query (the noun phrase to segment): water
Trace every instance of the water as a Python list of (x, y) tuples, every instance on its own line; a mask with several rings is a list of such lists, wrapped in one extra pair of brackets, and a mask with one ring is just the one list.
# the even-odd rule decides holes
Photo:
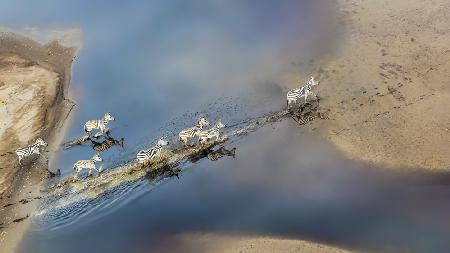
[[(36, 217), (18, 252), (176, 252), (177, 245), (170, 244), (172, 236), (197, 232), (265, 235), (318, 241), (351, 248), (377, 250), (397, 249), (409, 252), (444, 252), (449, 248), (448, 199), (450, 193), (446, 177), (439, 175), (395, 174), (346, 160), (330, 146), (307, 134), (292, 122), (285, 120), (265, 127), (228, 145), (237, 148), (237, 159), (226, 157), (216, 162), (206, 160), (184, 164), (180, 179), (172, 178), (155, 182), (142, 179), (115, 189), (89, 202), (81, 199), (73, 204)], [(191, 124), (198, 115), (205, 115), (213, 121), (221, 119), (228, 125), (269, 112), (280, 110), (285, 103), (281, 88), (299, 76), (299, 69), (307, 69), (311, 59), (336, 48), (341, 30), (337, 28), (328, 1), (162, 1), (107, 1), (103, 2), (81, 1), (43, 1), (32, 3), (11, 0), (0, 7), (0, 20), (3, 25), (13, 27), (35, 26), (54, 27), (79, 26), (83, 32), (84, 44), (74, 65), (71, 93), (78, 103), (66, 140), (83, 135), (82, 126), (86, 120), (101, 117), (105, 111), (111, 111), (117, 120), (111, 124), (114, 137), (125, 137), (125, 150), (115, 148), (102, 154), (106, 167), (131, 157), (141, 148), (150, 145), (153, 139)], [(72, 164), (77, 160), (91, 157), (95, 152), (86, 146), (60, 152), (59, 159), (50, 169), (61, 168), (64, 177), (70, 176)]]

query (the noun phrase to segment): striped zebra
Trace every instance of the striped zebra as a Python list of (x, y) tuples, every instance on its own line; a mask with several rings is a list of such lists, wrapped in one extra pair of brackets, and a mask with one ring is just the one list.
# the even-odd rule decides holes
[(98, 152), (102, 152), (112, 147), (113, 146), (119, 146), (123, 147), (124, 139), (124, 138), (119, 139), (121, 140), (115, 140), (114, 138), (110, 137), (106, 137), (106, 138), (104, 141), (100, 142), (98, 142), (91, 140), (93, 149), (97, 151)]
[(164, 147), (170, 143), (162, 138), (160, 138), (156, 143), (156, 145), (149, 149), (143, 150), (138, 152), (137, 154), (137, 158), (139, 163), (143, 163), (146, 161), (154, 159), (156, 157), (160, 156), (163, 145)]
[(207, 130), (200, 130), (196, 132), (196, 137), (197, 135), (200, 144), (202, 145), (206, 143), (208, 141), (214, 138), (216, 140), (218, 140), (220, 136), (220, 129), (225, 127), (225, 125), (219, 120), (213, 127)]
[(179, 140), (186, 146), (188, 143), (189, 139), (191, 139), (195, 137), (197, 131), (202, 130), (205, 125), (209, 125), (209, 121), (206, 118), (202, 117), (199, 119), (198, 119), (196, 124), (194, 127), (186, 128), (188, 129), (183, 129), (179, 134)]
[(315, 77), (311, 77), (307, 84), (300, 88), (298, 88), (288, 91), (287, 96), (287, 106), (289, 110), (290, 108), (292, 103), (296, 103), (299, 98), (304, 97), (305, 99), (305, 104), (307, 100), (307, 98), (311, 93), (315, 96), (317, 95), (311, 91), (314, 85), (315, 86), (319, 84), (320, 83), (313, 78)]
[(91, 120), (87, 121), (84, 125), (84, 131), (88, 134), (90, 135), (91, 131), (95, 129), (99, 129), (103, 134), (107, 134), (109, 130), (108, 131), (107, 125), (109, 121), (111, 121), (115, 120), (113, 116), (109, 113), (105, 113), (105, 114), (102, 119), (96, 120)]
[(17, 154), (19, 161), (19, 163), (22, 167), (22, 165), (21, 161), (26, 157), (33, 155), (31, 154), (36, 154), (40, 155), (40, 147), (42, 146), (46, 146), (48, 145), (45, 141), (40, 138), (38, 138), (35, 142), (34, 144), (21, 148), (18, 149), (14, 152)]
[(97, 154), (96, 154), (89, 160), (80, 160), (76, 162), (73, 166), (73, 169), (76, 173), (78, 178), (79, 174), (79, 172), (84, 169), (89, 169), (89, 173), (88, 176), (92, 175), (92, 169), (96, 170), (99, 173), (101, 173), (101, 168), (99, 171), (96, 167), (95, 163), (97, 162), (101, 162), (103, 161), (101, 157)]

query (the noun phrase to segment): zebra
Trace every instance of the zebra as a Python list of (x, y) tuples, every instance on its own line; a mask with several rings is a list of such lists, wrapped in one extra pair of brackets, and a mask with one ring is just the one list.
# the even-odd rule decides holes
[(103, 134), (107, 134), (109, 131), (109, 129), (107, 127), (108, 122), (111, 121), (115, 120), (113, 116), (109, 113), (105, 113), (105, 114), (102, 119), (96, 120), (91, 120), (87, 121), (84, 125), (84, 131), (88, 134), (90, 135), (91, 131), (95, 129), (99, 129)]
[(95, 163), (97, 162), (101, 162), (104, 160), (97, 154), (96, 154), (89, 160), (80, 160), (76, 162), (73, 166), (73, 170), (75, 171), (77, 175), (76, 174), (77, 178), (79, 176), (79, 172), (83, 169), (89, 169), (89, 173), (88, 176), (92, 175), (92, 169), (96, 170), (100, 174), (102, 170), (101, 169), (99, 170), (97, 169)]
[(316, 95), (315, 93), (311, 91), (313, 87), (314, 86), (319, 84), (320, 83), (313, 78), (315, 77), (311, 77), (307, 84), (300, 88), (298, 88), (288, 91), (287, 96), (287, 106), (289, 110), (290, 108), (291, 103), (294, 103), (303, 96), (305, 99), (305, 103), (306, 103), (308, 95), (313, 94), (315, 97)]
[(193, 127), (188, 128), (181, 131), (180, 130), (179, 137), (179, 141), (184, 142), (182, 143), (186, 146), (188, 144), (188, 140), (195, 137), (197, 131), (202, 130), (205, 125), (209, 125), (209, 121), (206, 118), (202, 117), (198, 119), (196, 125)]
[(226, 127), (223, 123), (219, 120), (213, 127), (207, 130), (200, 130), (196, 132), (196, 137), (197, 135), (200, 144), (202, 145), (204, 144), (211, 139), (215, 138), (217, 140), (219, 139), (220, 133), (220, 129)]
[(156, 143), (156, 145), (149, 149), (143, 150), (138, 152), (137, 154), (137, 158), (139, 163), (143, 163), (148, 160), (151, 160), (156, 157), (160, 156), (163, 145), (164, 147), (170, 143), (162, 138), (159, 138)]
[(105, 137), (107, 138), (103, 141), (102, 142), (98, 142), (91, 140), (93, 149), (97, 151), (98, 152), (102, 152), (110, 148), (115, 145), (123, 147), (124, 139), (125, 138), (118, 139), (120, 140), (115, 140), (114, 138), (110, 137)]
[(30, 156), (33, 154), (37, 154), (40, 155), (40, 150), (39, 150), (41, 146), (46, 146), (48, 145), (45, 141), (40, 138), (38, 138), (35, 142), (34, 144), (21, 148), (18, 149), (14, 152), (17, 154), (19, 161), (19, 165), (23, 166), (21, 162), (23, 158)]

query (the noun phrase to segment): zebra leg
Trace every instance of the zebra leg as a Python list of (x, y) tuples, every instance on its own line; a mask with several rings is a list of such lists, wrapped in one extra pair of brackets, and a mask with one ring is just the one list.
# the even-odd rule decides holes
[(74, 166), (73, 168), (76, 173), (75, 174), (74, 180), (75, 179), (79, 179), (79, 170), (77, 166)]
[(101, 124), (100, 127), (99, 127), (102, 134), (105, 134), (105, 129), (106, 129), (105, 125)]
[(99, 173), (100, 174), (103, 170), (102, 166), (104, 165), (101, 165), (99, 169), (95, 168), (98, 174)]
[(21, 161), (22, 161), (23, 157), (24, 156), (18, 156), (19, 160), (19, 165), (22, 166), (23, 165)]
[(88, 177), (92, 176), (92, 168), (89, 168)]

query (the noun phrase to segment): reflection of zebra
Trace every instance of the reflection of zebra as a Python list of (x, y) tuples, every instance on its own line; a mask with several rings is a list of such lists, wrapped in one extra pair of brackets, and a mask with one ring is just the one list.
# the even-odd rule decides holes
[(64, 143), (63, 146), (67, 148), (70, 147), (83, 144), (85, 142), (89, 140), (90, 140), (90, 136), (86, 134), (85, 135), (77, 139), (72, 140)]
[(47, 146), (47, 143), (40, 138), (38, 138), (35, 142), (35, 143), (26, 147), (20, 148), (15, 151), (19, 159), (19, 164), (22, 165), (21, 160), (22, 162), (22, 159), (29, 156), (33, 154), (37, 154), (40, 155), (40, 149), (39, 151), (40, 146)]
[(316, 95), (311, 91), (313, 87), (314, 86), (319, 84), (319, 82), (314, 80), (314, 77), (311, 77), (307, 84), (300, 88), (295, 89), (291, 90), (287, 93), (287, 105), (289, 110), (291, 103), (295, 103), (299, 99), (302, 97), (306, 98), (305, 99), (305, 103), (306, 103), (308, 95), (313, 94), (315, 97)]
[(214, 138), (215, 140), (219, 139), (220, 133), (220, 129), (225, 127), (225, 125), (219, 120), (211, 129), (205, 130), (200, 130), (196, 132), (197, 137), (198, 136), (200, 144), (204, 144), (208, 141)]
[(102, 119), (96, 120), (90, 120), (85, 123), (84, 127), (84, 131), (89, 134), (90, 134), (91, 131), (95, 129), (99, 129), (103, 134), (105, 134), (109, 131), (107, 127), (108, 122), (114, 120), (114, 118), (110, 113), (106, 113), (103, 117)]
[(73, 167), (74, 171), (76, 171), (78, 178), (79, 172), (83, 169), (89, 169), (89, 177), (92, 173), (92, 169), (96, 170), (99, 174), (101, 171), (102, 170), (97, 170), (95, 164), (97, 162), (101, 162), (103, 161), (101, 157), (97, 154), (96, 154), (89, 160), (80, 160), (75, 163)]
[(92, 140), (92, 138), (99, 139), (103, 134), (100, 132), (96, 133), (91, 137), (87, 134), (86, 134), (81, 137), (80, 138), (65, 142), (63, 145), (65, 148), (69, 148), (73, 146), (81, 145), (85, 142), (89, 140), (93, 141)]
[(110, 137), (106, 137), (106, 138), (104, 141), (100, 142), (98, 142), (91, 140), (93, 149), (97, 151), (98, 152), (102, 152), (112, 147), (113, 146), (119, 146), (123, 147), (124, 138), (118, 139), (120, 140), (115, 140), (114, 138)]
[(163, 146), (165, 146), (169, 144), (170, 143), (162, 138), (159, 138), (155, 146), (149, 149), (140, 151), (137, 154), (137, 156), (138, 162), (142, 163), (148, 160), (151, 160), (156, 157), (160, 155)]
[(190, 128), (184, 129), (179, 133), (179, 140), (183, 142), (184, 145), (187, 145), (189, 139), (191, 139), (195, 137), (197, 131), (202, 130), (205, 125), (209, 125), (209, 123), (207, 119), (203, 117), (197, 121), (197, 122), (196, 126)]

